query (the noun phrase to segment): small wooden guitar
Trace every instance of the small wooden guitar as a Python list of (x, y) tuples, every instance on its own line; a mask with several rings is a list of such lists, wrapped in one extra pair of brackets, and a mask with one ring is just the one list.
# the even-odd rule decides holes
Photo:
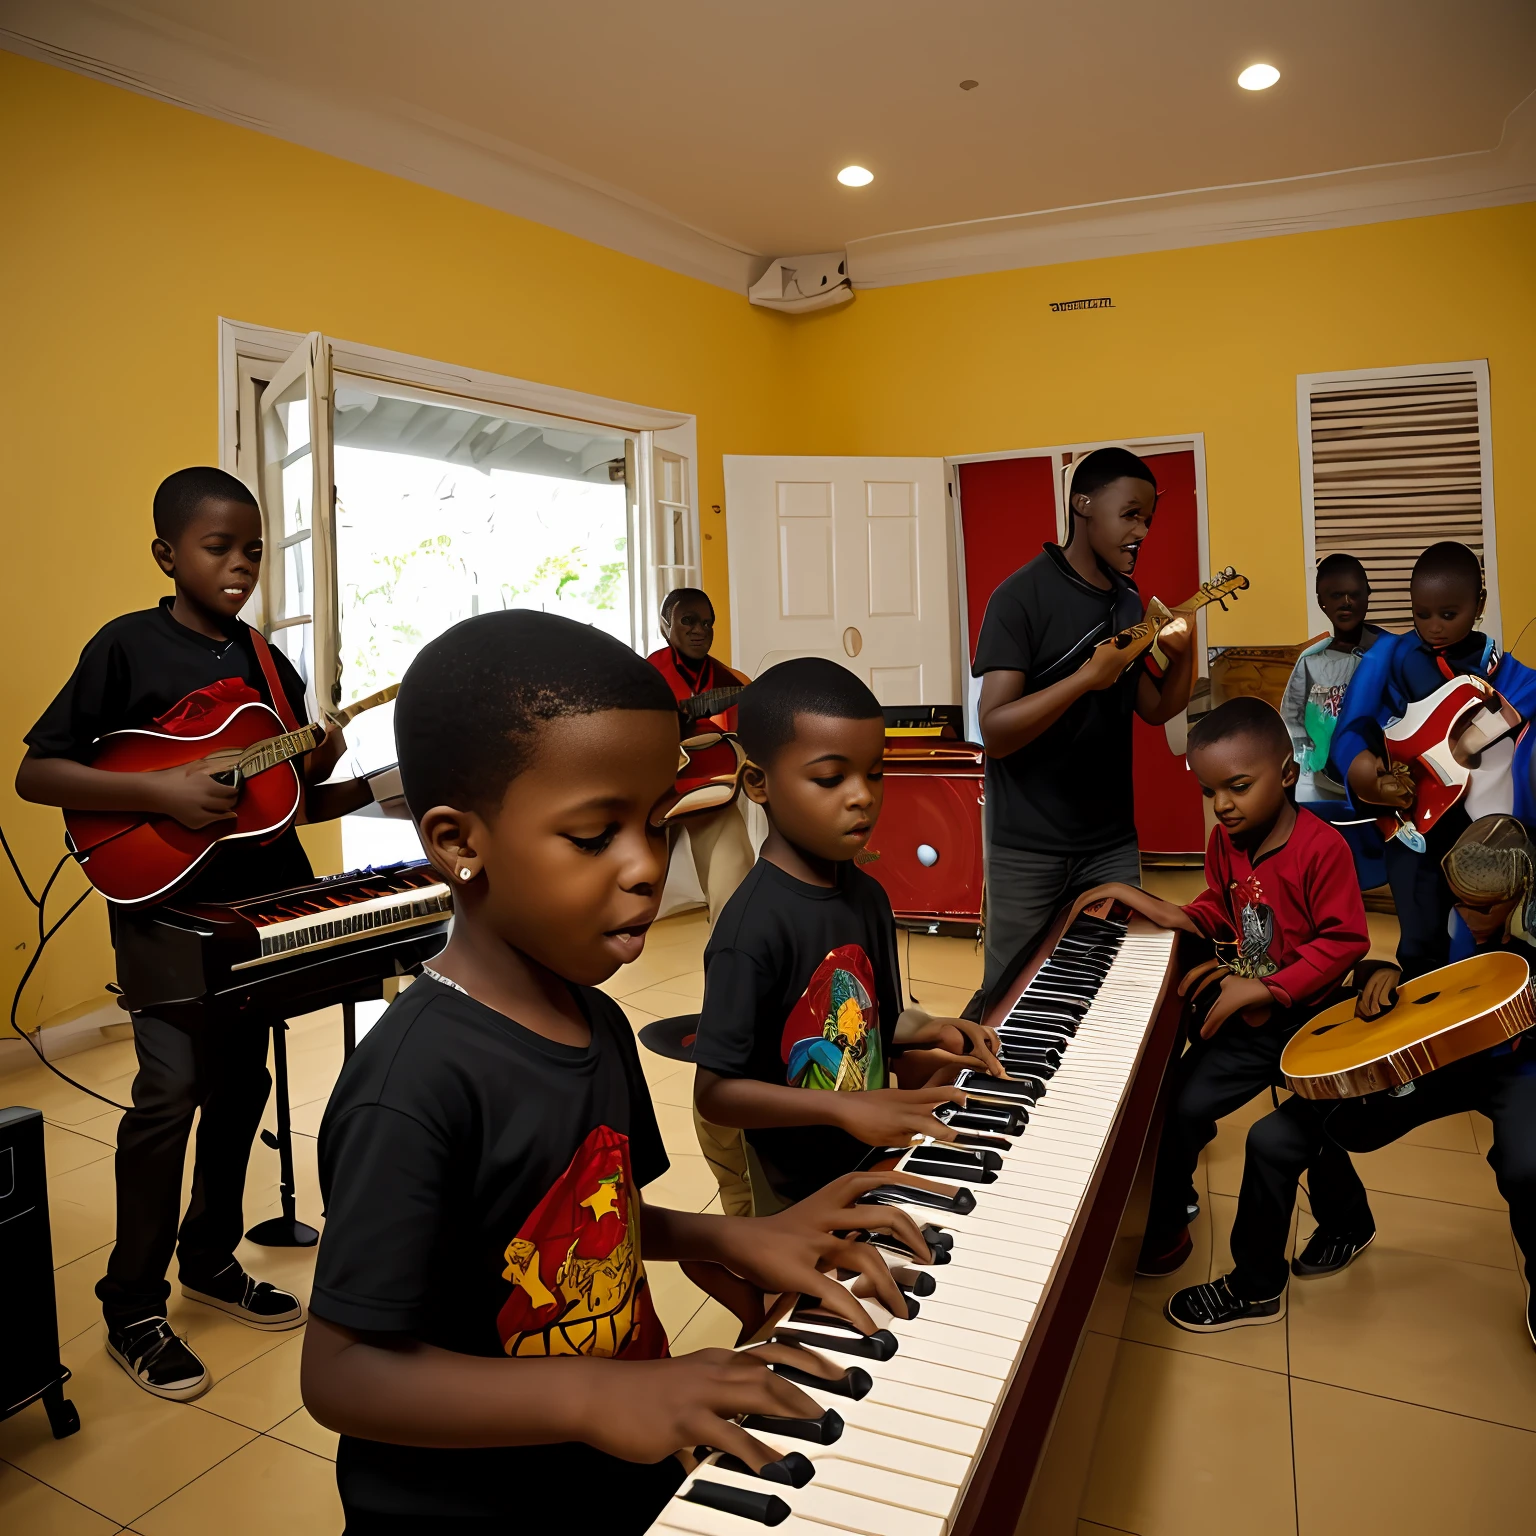
[(1294, 1035), (1283, 1050), (1280, 1066), (1288, 1087), (1300, 1097), (1322, 1101), (1351, 1098), (1403, 1086), (1439, 1068), (1482, 1051), (1536, 1026), (1536, 1007), (1527, 960), (1512, 953), (1501, 951), (1465, 959), (1400, 985), (1396, 1005), (1371, 1020), (1357, 1017), (1353, 998), (1322, 1011)]
[[(221, 842), (238, 837), (270, 841), (290, 825), (301, 803), (304, 785), (293, 762), (322, 744), (327, 728), (317, 721), (288, 733), (274, 710), (257, 698), (210, 710), (196, 734), (172, 734), (152, 726), (114, 732), (101, 739), (91, 767), (113, 772), (149, 772), (184, 766), (205, 759), (222, 759), (228, 764), (213, 776), (240, 789), (233, 818), (193, 830), (170, 817), (138, 812), (65, 811), (67, 841), (92, 885), (114, 904), (130, 906), (163, 900), (189, 877)], [(332, 716), (341, 725), (395, 697), (399, 687), (392, 685)]]
[(1391, 769), (1413, 785), (1413, 807), (1379, 818), (1377, 824), (1384, 837), (1397, 837), (1422, 852), (1424, 838), (1446, 813), (1465, 797), (1482, 752), (1518, 729), (1522, 723), (1519, 713), (1484, 678), (1470, 674), (1452, 678), (1433, 693), (1408, 705), (1402, 719), (1384, 729), (1383, 736)]
[(1236, 600), (1237, 593), (1250, 587), (1249, 580), (1229, 566), (1199, 587), (1192, 597), (1171, 610), (1155, 597), (1149, 601), (1144, 619), (1113, 636), (1113, 643), (1123, 651), (1129, 651), (1129, 660), (1153, 646), (1163, 628), (1180, 618), (1191, 619), (1203, 607), (1212, 602), (1218, 603), (1225, 612), (1226, 600)]

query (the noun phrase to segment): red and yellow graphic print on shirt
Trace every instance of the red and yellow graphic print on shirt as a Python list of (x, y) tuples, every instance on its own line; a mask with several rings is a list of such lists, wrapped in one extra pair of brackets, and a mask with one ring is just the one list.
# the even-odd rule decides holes
[(872, 964), (861, 946), (852, 943), (833, 950), (824, 958), (786, 1020), (781, 1039), (781, 1056), (786, 1068), (786, 1081), (791, 1086), (838, 1091), (881, 1090), (887, 1085)]
[(497, 1315), (498, 1333), (507, 1356), (584, 1356), (648, 1359), (667, 1357), (668, 1341), (654, 1309), (640, 1254), (640, 1202), (633, 1180), (627, 1138), (604, 1125), (592, 1130), (505, 1250), (504, 1276), (513, 1289)]

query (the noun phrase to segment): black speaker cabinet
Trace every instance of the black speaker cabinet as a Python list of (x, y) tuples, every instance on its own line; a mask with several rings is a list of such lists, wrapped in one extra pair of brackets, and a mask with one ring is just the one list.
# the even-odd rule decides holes
[(60, 1362), (51, 1237), (47, 1197), (43, 1118), (38, 1110), (20, 1107), (0, 1108), (0, 1268), (0, 1314), (16, 1322), (0, 1355), (0, 1420), (41, 1399), (55, 1439), (74, 1433), (81, 1426), (77, 1411), (62, 1391), (71, 1374)]

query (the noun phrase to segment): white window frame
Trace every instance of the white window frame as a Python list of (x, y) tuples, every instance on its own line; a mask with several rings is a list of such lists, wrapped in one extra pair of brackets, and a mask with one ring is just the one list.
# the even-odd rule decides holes
[(1479, 434), (1484, 575), (1487, 597), (1480, 629), (1502, 647), (1502, 618), (1499, 592), (1490, 401), (1490, 375), (1487, 359), (1298, 374), (1297, 379), (1297, 427), (1305, 557), (1303, 575), (1310, 633), (1328, 632), (1330, 624), (1317, 605), (1314, 574), (1317, 562), (1311, 428), (1311, 403), (1314, 386), (1321, 384), (1352, 384), (1454, 371), (1471, 373), (1475, 380)]
[[(629, 554), (632, 646), (642, 655), (661, 646), (658, 614), (660, 571), (656, 556), (661, 552), (660, 519), (665, 510), (657, 503), (655, 463), (658, 450), (685, 460), (687, 582), (674, 584), (701, 585), (696, 416), (652, 407), (432, 360), (328, 336), (333, 371), (373, 378), (391, 385), (407, 386), (447, 405), (504, 407), (539, 423), (592, 428), (623, 434), (635, 442), (629, 486)], [(223, 318), (218, 320), (220, 465), (260, 493), (260, 473), (256, 430), (257, 390), (305, 339), (304, 334)], [(264, 618), (258, 605), (246, 616), (259, 626)]]
[[(1066, 538), (1067, 518), (1060, 458), (1068, 454), (1078, 457), (1102, 447), (1126, 446), (1139, 455), (1150, 457), (1189, 450), (1194, 457), (1198, 559), (1202, 581), (1213, 575), (1210, 560), (1205, 445), (1203, 432), (1152, 438), (1128, 437), (981, 453), (945, 456), (945, 468), (950, 500), (952, 541), (955, 555), (958, 598), (956, 605), (956, 642), (966, 685), (966, 720), (969, 739), (980, 740), (977, 712), (981, 681), (970, 675), (970, 652), (959, 464), (1050, 456), (1059, 543)], [(1196, 677), (1208, 676), (1207, 610), (1203, 608), (1197, 612), (1195, 649)], [(1164, 600), (1183, 601), (1183, 594)]]

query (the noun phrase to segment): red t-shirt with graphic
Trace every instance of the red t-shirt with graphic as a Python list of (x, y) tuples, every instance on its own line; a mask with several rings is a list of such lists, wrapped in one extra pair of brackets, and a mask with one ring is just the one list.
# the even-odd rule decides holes
[(1218, 947), (1219, 954), (1238, 975), (1262, 980), (1283, 1007), (1323, 1002), (1371, 945), (1364, 908), (1350, 849), (1338, 830), (1300, 807), (1288, 841), (1254, 863), (1219, 824), (1213, 831), (1205, 855), (1206, 890), (1183, 909)]

